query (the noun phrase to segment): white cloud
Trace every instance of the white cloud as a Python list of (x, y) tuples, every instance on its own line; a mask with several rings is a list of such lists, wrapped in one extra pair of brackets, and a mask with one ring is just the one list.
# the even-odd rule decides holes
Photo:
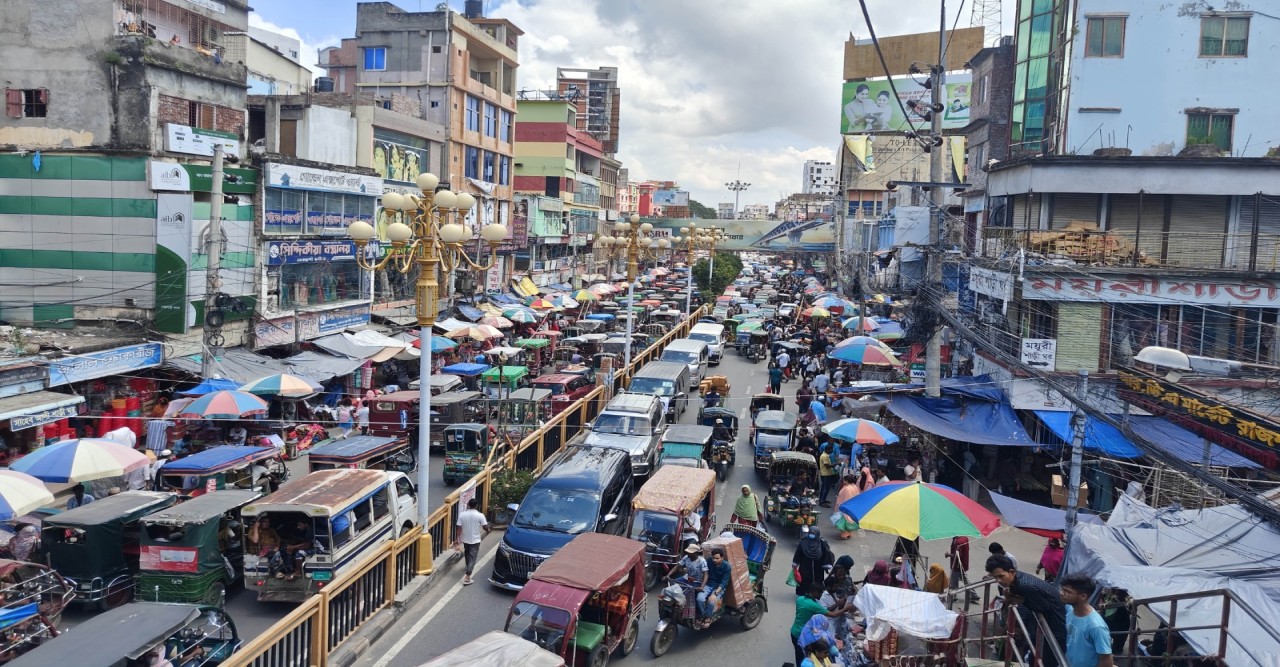
[[(839, 0), (698, 0), (503, 0), (488, 15), (510, 19), (525, 32), (520, 46), (519, 89), (554, 89), (555, 67), (618, 66), (622, 100), (619, 156), (634, 178), (677, 180), (698, 200), (710, 206), (733, 198), (723, 184), (738, 178), (753, 185), (741, 195), (741, 203), (773, 203), (785, 194), (799, 190), (802, 163), (807, 159), (834, 160), (838, 129), (844, 43), (850, 33), (865, 37), (867, 32), (856, 3)], [(900, 0), (872, 0), (871, 10), (879, 35), (929, 30), (936, 12), (904, 12)]]
[(317, 66), (318, 59), (317, 55), (318, 49), (340, 44), (341, 37), (335, 34), (331, 34), (320, 38), (315, 38), (309, 35), (305, 37), (293, 28), (280, 26), (265, 19), (257, 13), (250, 13), (248, 23), (250, 27), (257, 28), (281, 34), (300, 41), (299, 57), (302, 65), (310, 70), (315, 75), (323, 75), (324, 71)]

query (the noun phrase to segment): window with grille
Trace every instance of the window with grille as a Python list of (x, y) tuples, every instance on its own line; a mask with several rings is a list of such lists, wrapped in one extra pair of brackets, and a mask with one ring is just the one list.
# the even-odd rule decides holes
[(1245, 57), (1247, 52), (1249, 25), (1249, 17), (1206, 16), (1201, 19), (1200, 55), (1204, 57)]
[(215, 115), (216, 107), (212, 105), (203, 104), (196, 102), (188, 102), (188, 125), (193, 128), (210, 129), (215, 129)]
[(47, 116), (48, 100), (48, 89), (38, 88), (40, 89), (6, 89), (6, 106), (7, 116), (13, 118), (42, 118)]
[(1214, 144), (1227, 153), (1232, 150), (1233, 120), (1233, 114), (1227, 113), (1195, 113), (1187, 112), (1187, 144)]

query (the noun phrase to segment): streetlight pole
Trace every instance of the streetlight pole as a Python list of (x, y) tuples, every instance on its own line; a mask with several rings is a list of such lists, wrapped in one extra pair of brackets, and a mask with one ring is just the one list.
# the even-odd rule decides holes
[(686, 243), (686, 260), (688, 271), (687, 275), (686, 298), (686, 316), (691, 315), (691, 303), (693, 275), (694, 255), (695, 248), (697, 241), (696, 237), (698, 233), (696, 224), (691, 220), (688, 226), (680, 228), (681, 236), (674, 237), (673, 242), (677, 244), (684, 242)]
[(364, 256), (364, 249), (375, 234), (373, 226), (361, 220), (348, 226), (348, 234), (357, 244), (357, 260), (361, 269), (370, 271), (391, 270), (407, 275), (416, 267), (419, 271), (415, 287), (415, 302), (420, 333), (419, 423), (417, 484), (418, 488), (418, 518), (424, 537), (429, 534), (430, 387), (432, 330), (438, 309), (439, 290), (438, 271), (443, 271), (446, 277), (464, 265), (480, 272), (488, 271), (496, 261), (497, 246), (506, 235), (506, 227), (500, 224), (485, 225), (480, 231), (480, 237), (489, 244), (490, 255), (486, 264), (473, 260), (467, 255), (464, 245), (470, 236), (468, 228), (456, 221), (458, 214), (465, 216), (475, 202), (473, 195), (445, 190), (436, 191), (440, 179), (433, 174), (423, 173), (415, 179), (422, 196), (387, 193), (382, 196), (383, 215), (391, 221), (386, 230), (392, 246), (381, 260), (372, 260)]
[(734, 192), (735, 204), (733, 219), (738, 219), (739, 201), (740, 192), (747, 190), (752, 184), (735, 179), (734, 181), (725, 183), (726, 188), (733, 192)]
[[(640, 262), (643, 258), (657, 259), (662, 250), (670, 247), (671, 240), (667, 238), (651, 239), (653, 228), (651, 223), (640, 223), (640, 215), (632, 214), (628, 220), (617, 223), (615, 227), (616, 235), (605, 238), (612, 239), (606, 242), (611, 253), (616, 250), (626, 261), (626, 275), (628, 284), (626, 342), (625, 347), (623, 373), (627, 373), (631, 364), (631, 356), (634, 313), (634, 289)], [(642, 240), (648, 241), (642, 245)]]

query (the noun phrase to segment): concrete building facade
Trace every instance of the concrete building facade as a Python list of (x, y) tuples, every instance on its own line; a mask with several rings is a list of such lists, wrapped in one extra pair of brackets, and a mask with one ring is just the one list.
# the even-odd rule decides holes
[(557, 92), (567, 96), (574, 103), (577, 116), (576, 126), (600, 141), (606, 154), (613, 155), (618, 151), (620, 126), (620, 89), (618, 85), (618, 69), (614, 67), (600, 67), (592, 70), (565, 68), (557, 68)]
[(807, 160), (802, 167), (802, 185), (801, 194), (832, 195), (836, 194), (838, 188), (836, 168), (831, 162)]

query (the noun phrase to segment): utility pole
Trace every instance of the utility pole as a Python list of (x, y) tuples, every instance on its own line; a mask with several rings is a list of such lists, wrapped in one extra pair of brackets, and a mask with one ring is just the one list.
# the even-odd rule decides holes
[[(936, 308), (943, 308), (941, 237), (943, 214), (942, 204), (945, 190), (942, 186), (944, 146), (932, 146), (930, 157), (930, 175), (933, 209), (929, 232), (929, 246), (926, 257), (927, 269), (924, 290), (936, 290)], [(947, 25), (946, 2), (942, 0), (940, 4), (940, 24), (938, 60), (931, 73), (931, 144), (935, 137), (941, 137), (943, 126), (942, 104), (946, 65), (945, 58), (947, 47)], [(940, 397), (941, 361), (941, 342), (942, 326), (935, 326), (926, 345), (925, 392), (928, 397)]]
[(216, 307), (221, 285), (220, 279), (221, 233), (220, 217), (223, 194), (223, 144), (213, 144), (210, 218), (208, 232), (206, 271), (206, 288), (204, 304), (203, 335), (204, 348), (201, 357), (201, 374), (203, 379), (213, 378), (215, 358), (224, 342), (221, 332), (221, 321), (215, 326), (210, 325), (210, 314)]
[(1079, 498), (1079, 493), (1086, 422), (1086, 415), (1082, 406), (1087, 399), (1088, 371), (1080, 368), (1076, 390), (1077, 397), (1081, 402), (1076, 408), (1072, 418), (1073, 434), (1067, 493), (1066, 526), (1066, 536), (1069, 541), (1077, 521)]

